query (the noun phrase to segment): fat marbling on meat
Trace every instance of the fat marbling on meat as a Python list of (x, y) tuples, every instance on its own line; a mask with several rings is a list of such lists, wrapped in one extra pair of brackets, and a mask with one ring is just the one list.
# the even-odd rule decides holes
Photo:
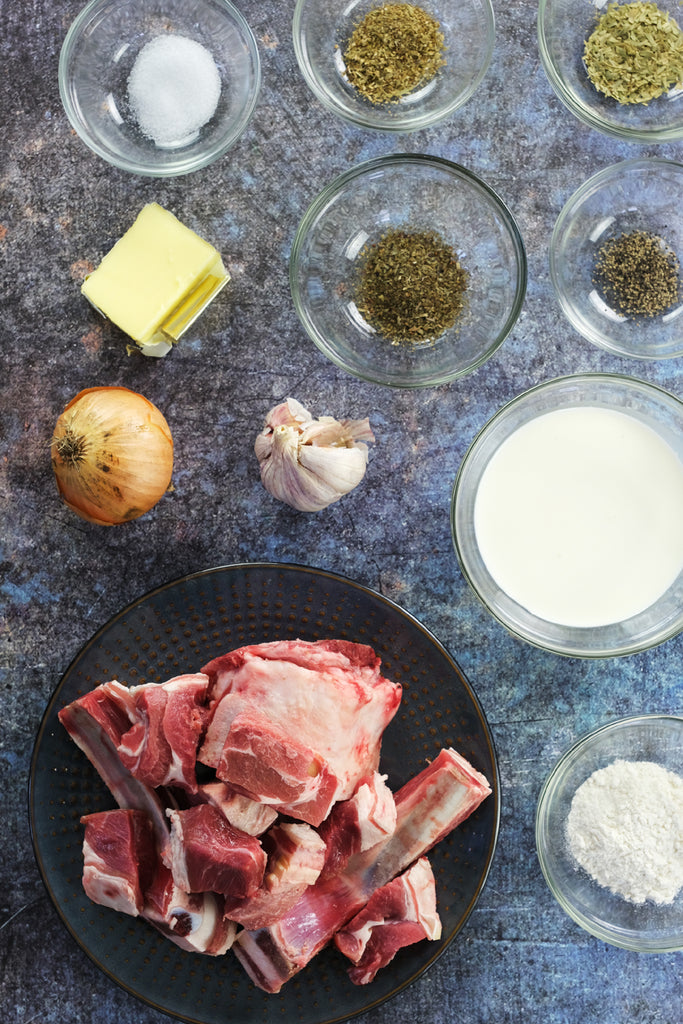
[(244, 647), (214, 660), (202, 669), (210, 678), (211, 717), (198, 760), (214, 768), (219, 779), (253, 799), (276, 807), (280, 812), (316, 826), (324, 820), (335, 802), (350, 797), (360, 780), (378, 768), (382, 733), (398, 710), (402, 688), (381, 675), (379, 658), (369, 646), (339, 640), (303, 641), (278, 641)]

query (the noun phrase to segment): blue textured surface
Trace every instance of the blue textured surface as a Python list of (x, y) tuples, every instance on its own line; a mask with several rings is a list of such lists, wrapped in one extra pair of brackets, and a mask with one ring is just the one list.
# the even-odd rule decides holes
[[(0, 731), (0, 784), (3, 795), (0, 944), (0, 1016), (20, 1024), (112, 1024), (121, 1020), (160, 1024), (168, 1018), (137, 1003), (99, 973), (66, 934), (45, 893), (32, 857), (26, 810), (26, 785), (33, 741), (50, 694), (81, 645), (122, 606), (171, 578), (214, 565), (259, 559), (297, 562), (340, 572), (390, 597), (424, 622), (458, 659), (486, 710), (499, 752), (502, 786), (502, 822), (498, 850), (484, 894), (461, 936), (429, 973), (399, 998), (359, 1018), (363, 1024), (527, 1024), (679, 1024), (683, 1018), (682, 955), (643, 956), (607, 947), (584, 933), (563, 914), (544, 884), (534, 851), (534, 809), (542, 782), (558, 756), (583, 732), (617, 716), (640, 712), (683, 712), (681, 672), (683, 637), (630, 659), (589, 662), (562, 659), (521, 644), (495, 623), (469, 591), (458, 570), (450, 538), (448, 509), (453, 478), (470, 439), (499, 406), (534, 383), (562, 373), (597, 370), (635, 374), (681, 394), (681, 360), (657, 364), (616, 358), (590, 346), (563, 321), (549, 283), (547, 246), (556, 216), (574, 189), (599, 167), (636, 154), (683, 158), (683, 145), (635, 146), (620, 143), (580, 125), (555, 98), (540, 66), (536, 42), (536, 5), (526, 0), (495, 4), (497, 39), (492, 66), (472, 101), (439, 127), (401, 138), (364, 132), (338, 122), (312, 99), (299, 73), (289, 35), (293, 2), (240, 0), (262, 55), (264, 85), (254, 119), (238, 145), (219, 164), (186, 178), (163, 181), (127, 177), (89, 153), (67, 124), (57, 93), (57, 62), (61, 42), (80, 5), (76, 0), (30, 0), (0, 6), (0, 123), (3, 127), (0, 218), (0, 517), (0, 668), (4, 709)], [(453, 158), (482, 176), (499, 192), (518, 220), (529, 256), (529, 287), (523, 313), (514, 331), (489, 363), (457, 384), (420, 392), (397, 392), (364, 384), (337, 371), (309, 343), (294, 313), (288, 289), (287, 260), (294, 232), (307, 204), (334, 176), (361, 160), (402, 149)], [(126, 229), (144, 203), (154, 199), (219, 247), (233, 281), (172, 354), (161, 362), (128, 356), (120, 333), (98, 320), (78, 292), (82, 276)], [(127, 527), (108, 530), (82, 523), (57, 500), (47, 452), (56, 416), (79, 388), (118, 383), (142, 392), (164, 410), (176, 439), (175, 489), (148, 515)], [(369, 416), (377, 438), (365, 482), (343, 501), (312, 517), (272, 501), (262, 488), (251, 446), (268, 408), (290, 394), (318, 415)]]

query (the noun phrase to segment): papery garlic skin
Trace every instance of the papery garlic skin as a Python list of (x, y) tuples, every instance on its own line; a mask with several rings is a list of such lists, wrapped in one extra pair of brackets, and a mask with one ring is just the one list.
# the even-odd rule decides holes
[(256, 438), (255, 453), (259, 461), (262, 484), (273, 496), (300, 511), (320, 511), (339, 499), (358, 485), (364, 476), (368, 460), (367, 442), (375, 441), (368, 419), (339, 421), (327, 415), (316, 419), (295, 399), (289, 398), (269, 411), (263, 431)]

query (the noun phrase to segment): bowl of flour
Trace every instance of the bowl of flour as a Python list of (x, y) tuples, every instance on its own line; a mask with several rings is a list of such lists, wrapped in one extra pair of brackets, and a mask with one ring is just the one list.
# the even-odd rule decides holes
[(598, 728), (577, 741), (559, 760), (544, 784), (538, 802), (536, 821), (536, 846), (541, 869), (552, 894), (566, 913), (590, 934), (613, 945), (640, 952), (669, 952), (683, 950), (683, 718), (665, 715), (643, 715), (616, 720)]

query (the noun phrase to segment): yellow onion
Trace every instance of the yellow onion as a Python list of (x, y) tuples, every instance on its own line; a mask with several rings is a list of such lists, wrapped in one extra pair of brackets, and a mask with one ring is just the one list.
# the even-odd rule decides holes
[(82, 518), (101, 525), (119, 524), (139, 517), (153, 507), (169, 487), (173, 466), (173, 439), (165, 418), (155, 405), (138, 393), (122, 387), (97, 387), (81, 391), (65, 408), (57, 422), (51, 444), (52, 463), (59, 492), (67, 505)]

